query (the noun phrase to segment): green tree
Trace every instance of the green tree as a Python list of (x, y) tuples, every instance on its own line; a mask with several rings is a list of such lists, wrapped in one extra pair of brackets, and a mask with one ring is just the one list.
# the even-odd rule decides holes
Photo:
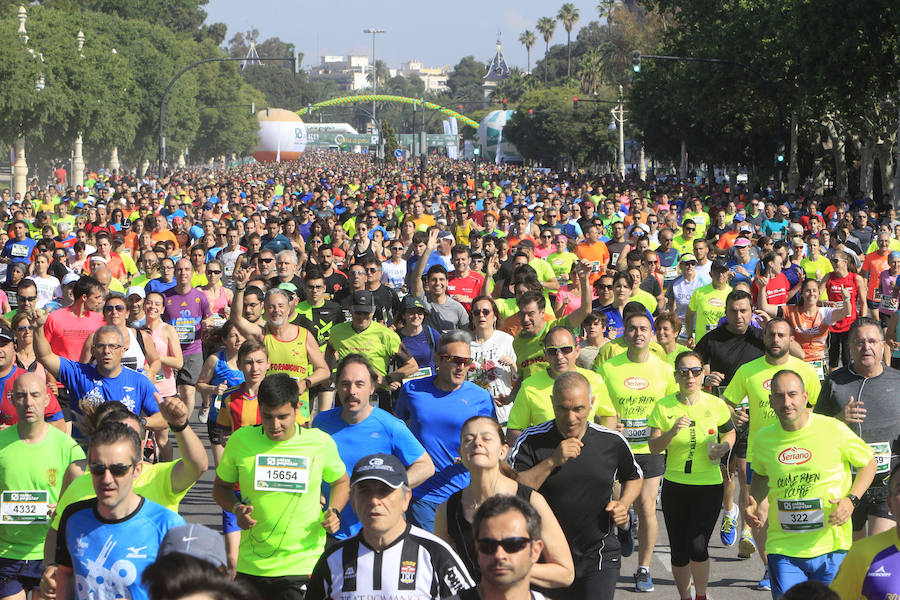
[(481, 100), (483, 96), (482, 89), (482, 84), (486, 68), (485, 64), (478, 61), (471, 55), (463, 58), (448, 75), (447, 86), (450, 92), (450, 97), (453, 102), (460, 102)]
[(579, 10), (571, 3), (564, 3), (559, 10), (557, 14), (557, 19), (562, 22), (567, 34), (567, 67), (566, 76), (571, 77), (571, 32), (575, 24), (579, 18)]
[(382, 121), (382, 134), (384, 145), (384, 161), (390, 164), (396, 164), (397, 161), (394, 153), (399, 147), (399, 142), (393, 128), (389, 122)]
[(527, 72), (530, 73), (531, 71), (530, 54), (531, 48), (535, 45), (536, 41), (536, 37), (534, 33), (529, 30), (525, 30), (519, 37), (519, 42), (525, 46), (527, 54)]
[(601, 54), (598, 50), (594, 49), (580, 58), (577, 70), (577, 76), (581, 83), (581, 92), (588, 95), (595, 94), (602, 80), (603, 72), (603, 58)]
[[(549, 52), (549, 42), (552, 37), (555, 30), (556, 22), (552, 17), (542, 17), (537, 20), (536, 29), (541, 35), (545, 43), (545, 60)], [(544, 79), (546, 82), (546, 72), (544, 72)]]
[(600, 0), (596, 7), (600, 17), (605, 19), (608, 31), (610, 31), (613, 23), (614, 11), (616, 6), (617, 0)]

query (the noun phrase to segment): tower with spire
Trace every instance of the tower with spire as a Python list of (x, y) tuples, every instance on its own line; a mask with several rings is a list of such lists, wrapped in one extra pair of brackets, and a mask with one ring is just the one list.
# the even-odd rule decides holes
[(496, 88), (499, 82), (510, 76), (510, 69), (504, 56), (501, 49), (500, 32), (498, 31), (495, 53), (489, 62), (483, 80), (482, 86), (485, 102), (488, 103), (491, 95)]

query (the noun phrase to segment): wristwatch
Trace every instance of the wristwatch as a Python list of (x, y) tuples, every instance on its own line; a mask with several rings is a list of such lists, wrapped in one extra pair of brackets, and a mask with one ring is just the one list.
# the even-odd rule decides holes
[(847, 498), (850, 500), (853, 505), (854, 508), (856, 508), (860, 502), (860, 498), (859, 498), (853, 494), (848, 494)]

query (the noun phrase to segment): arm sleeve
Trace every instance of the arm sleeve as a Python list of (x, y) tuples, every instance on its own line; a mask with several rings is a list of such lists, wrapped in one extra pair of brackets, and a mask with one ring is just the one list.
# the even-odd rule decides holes
[(155, 398), (156, 388), (147, 377), (141, 374), (138, 374), (140, 391), (142, 395), (141, 402), (141, 411), (144, 415), (149, 416), (159, 412), (159, 407)]
[[(837, 593), (841, 600), (857, 600), (861, 597), (863, 581), (871, 564), (871, 553), (864, 551), (863, 547), (854, 545), (847, 554), (841, 565), (837, 574), (830, 585), (831, 590)], [(864, 550), (869, 550), (867, 545)]]
[(648, 418), (648, 426), (658, 429), (664, 432), (669, 429), (668, 421), (662, 411), (659, 402), (657, 402), (652, 409)]
[(408, 467), (426, 453), (424, 446), (415, 437), (404, 423), (395, 417), (391, 416), (392, 421), (392, 454), (400, 458), (404, 465)]
[[(231, 436), (226, 444), (222, 457), (216, 470), (216, 475), (223, 481), (231, 483), (236, 483), (239, 477), (237, 465), (233, 457), (234, 445), (235, 436)], [(231, 447), (232, 452), (229, 452), (229, 447)]]
[(56, 544), (55, 558), (55, 562), (60, 565), (72, 568), (73, 564), (72, 559), (67, 546), (66, 536), (66, 532), (69, 519), (74, 511), (70, 505), (60, 519)]
[(508, 461), (516, 471), (523, 472), (533, 468), (538, 462), (532, 448), (529, 444), (522, 443), (527, 439), (527, 435), (523, 434), (518, 439), (512, 449)]
[(402, 385), (398, 397), (397, 403), (394, 408), (394, 413), (401, 421), (408, 422), (410, 415), (411, 417), (408, 405), (408, 389), (411, 382), (409, 382)]
[(736, 405), (740, 404), (743, 399), (747, 395), (744, 389), (744, 378), (741, 373), (741, 369), (740, 367), (723, 393), (723, 398), (731, 404)]
[(530, 411), (530, 404), (526, 392), (526, 386), (520, 386), (509, 413), (507, 427), (513, 429), (522, 430), (529, 426), (531, 418)]
[(323, 470), (323, 480), (328, 483), (333, 483), (346, 473), (346, 467), (340, 457), (334, 440), (328, 434), (322, 433), (326, 438), (320, 456), (324, 459)]

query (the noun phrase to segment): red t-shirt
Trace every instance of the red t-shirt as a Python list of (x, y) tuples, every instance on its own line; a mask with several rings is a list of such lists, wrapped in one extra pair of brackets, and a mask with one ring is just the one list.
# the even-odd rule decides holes
[[(0, 399), (0, 425), (9, 426), (16, 424), (18, 421), (17, 413), (11, 401), (11, 395), (14, 381), (20, 376), (29, 372), (13, 364), (12, 371), (4, 378), (0, 378), (0, 385), (2, 385), (2, 399)], [(60, 406), (54, 393), (48, 387), (49, 402), (44, 412), (44, 417), (45, 421), (50, 422), (59, 420), (63, 418), (63, 414)]]
[(467, 313), (471, 310), (471, 300), (478, 296), (484, 282), (484, 275), (471, 270), (470, 269), (466, 277), (457, 277), (455, 271), (450, 273), (447, 285), (447, 296), (462, 296), (468, 298), (470, 302), (461, 302)]
[(75, 361), (79, 361), (84, 344), (89, 335), (106, 324), (101, 313), (89, 311), (82, 317), (77, 316), (70, 308), (61, 308), (50, 313), (44, 326), (44, 333), (55, 355)]
[[(790, 283), (784, 273), (779, 273), (778, 275), (770, 279), (766, 287), (766, 298), (770, 305), (775, 306), (781, 306), (786, 304), (788, 299), (788, 293), (790, 289)], [(758, 284), (754, 282), (752, 289), (754, 299), (758, 297), (759, 289)]]

